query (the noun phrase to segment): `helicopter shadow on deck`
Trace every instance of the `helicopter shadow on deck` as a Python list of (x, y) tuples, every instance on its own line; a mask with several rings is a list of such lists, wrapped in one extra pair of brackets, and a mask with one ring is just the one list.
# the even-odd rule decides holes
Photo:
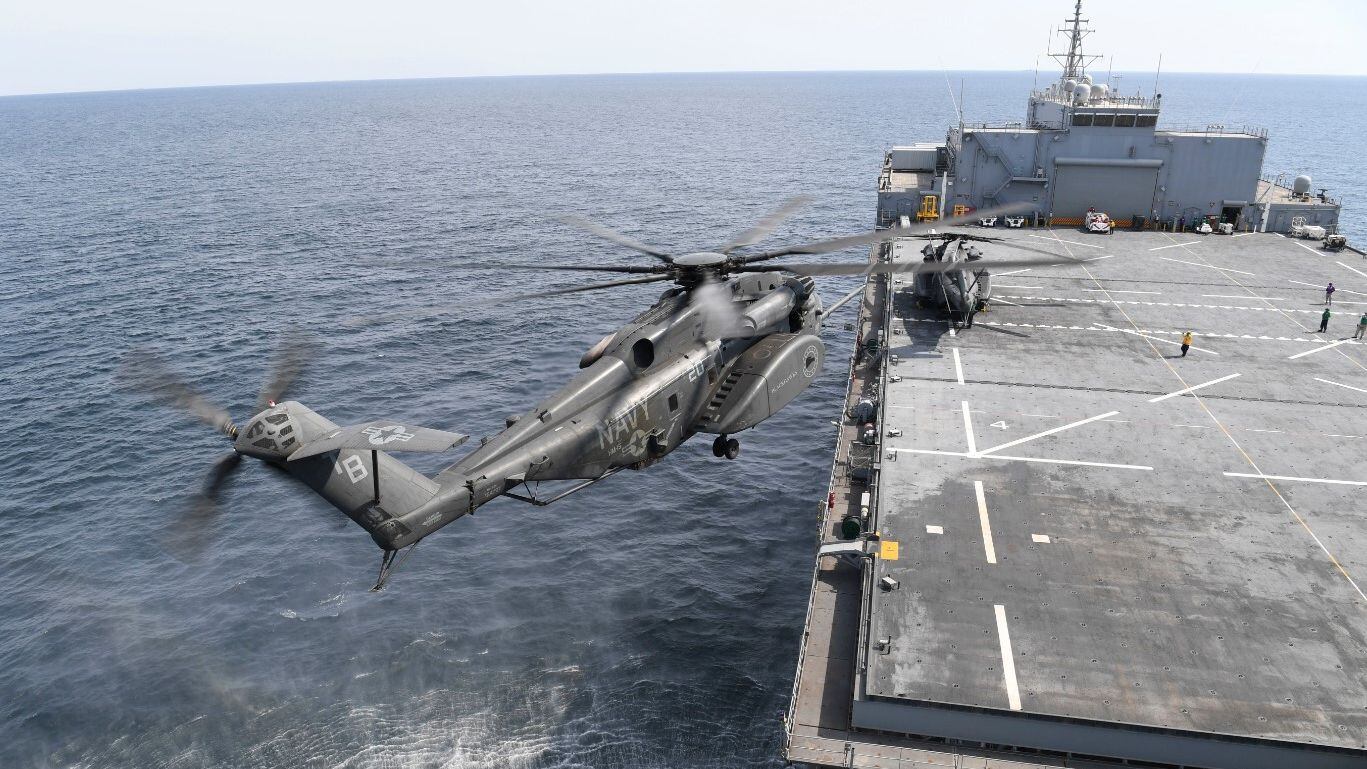
[(954, 320), (946, 309), (917, 301), (909, 287), (895, 291), (893, 298), (893, 309), (892, 334), (888, 340), (889, 352), (904, 358), (940, 358), (945, 356), (939, 349), (941, 339), (949, 334), (952, 328), (956, 334), (975, 333), (999, 333), (1028, 338), (1029, 334), (1023, 332), (975, 322), (972, 326), (968, 327)]

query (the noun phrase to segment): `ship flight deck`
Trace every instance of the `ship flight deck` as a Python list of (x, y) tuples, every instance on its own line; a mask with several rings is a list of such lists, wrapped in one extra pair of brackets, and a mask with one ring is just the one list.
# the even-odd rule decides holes
[[(992, 271), (992, 301), (969, 328), (952, 328), (941, 310), (914, 306), (906, 280), (872, 277), (860, 308), (861, 339), (883, 338), (882, 351), (851, 363), (850, 404), (867, 395), (879, 397), (877, 460), (867, 485), (848, 472), (856, 425), (843, 423), (820, 542), (836, 545), (840, 520), (868, 503), (873, 557), (819, 556), (787, 727), (786, 758), (816, 765), (900, 767), (1112, 766), (1122, 762), (1225, 768), (1367, 767), (1367, 342), (1351, 338), (1367, 307), (1367, 258), (1269, 232), (1216, 235), (1142, 231), (1093, 236), (1070, 228), (990, 232), (1076, 260), (1068, 265)], [(890, 249), (894, 261), (919, 260), (922, 241), (907, 240)], [(1319, 333), (1326, 283), (1337, 285), (1327, 332)], [(985, 260), (1019, 255), (1007, 243), (984, 245)], [(1195, 337), (1185, 358), (1179, 346), (1186, 330)]]

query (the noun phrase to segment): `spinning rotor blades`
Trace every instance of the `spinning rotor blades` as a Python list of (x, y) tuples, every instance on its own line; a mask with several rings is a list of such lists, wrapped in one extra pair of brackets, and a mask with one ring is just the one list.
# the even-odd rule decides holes
[(672, 262), (671, 257), (666, 253), (616, 231), (580, 216), (567, 214), (558, 217), (562, 222), (582, 229), (609, 241), (657, 258), (666, 263)]
[(814, 198), (804, 195), (800, 195), (789, 199), (780, 207), (762, 219), (754, 226), (738, 234), (725, 244), (715, 249), (722, 253), (728, 253), (735, 249), (756, 244), (765, 238), (784, 221), (797, 211), (811, 203)]
[(270, 374), (258, 395), (255, 406), (255, 411), (259, 412), (280, 401), (309, 358), (312, 346), (308, 336), (300, 332), (290, 332), (286, 337), (274, 360)]
[(780, 270), (806, 276), (816, 276), (906, 273), (930, 273), (972, 270), (976, 268), (999, 267), (1037, 267), (1076, 263), (1075, 259), (1056, 257), (1052, 259), (1006, 259), (978, 262), (954, 261), (898, 263), (868, 263), (860, 264), (838, 263), (810, 263), (778, 264), (752, 268), (744, 267), (737, 271), (748, 272), (758, 272), (772, 270)]
[(543, 291), (513, 295), (511, 299), (526, 299), (600, 290), (627, 285), (656, 282), (669, 280), (670, 276), (661, 274), (635, 278), (631, 278)]
[(183, 410), (219, 431), (231, 437), (236, 431), (231, 417), (226, 410), (211, 402), (194, 390), (169, 368), (161, 357), (146, 349), (137, 349), (125, 358), (117, 377), (144, 392), (155, 402)]

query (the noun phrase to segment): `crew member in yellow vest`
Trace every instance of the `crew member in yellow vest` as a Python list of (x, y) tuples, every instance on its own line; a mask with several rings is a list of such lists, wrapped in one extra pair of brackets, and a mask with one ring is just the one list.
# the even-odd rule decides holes
[(1193, 340), (1193, 336), (1190, 331), (1186, 331), (1182, 337), (1181, 352), (1181, 357), (1186, 357)]

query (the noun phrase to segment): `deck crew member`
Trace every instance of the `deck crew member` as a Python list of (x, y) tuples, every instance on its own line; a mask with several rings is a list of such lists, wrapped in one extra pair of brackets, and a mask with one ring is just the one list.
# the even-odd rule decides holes
[(1332, 296), (1336, 289), (1333, 283), (1330, 281), (1325, 290), (1325, 305), (1330, 306), (1332, 305)]
[(1354, 338), (1360, 340), (1364, 338), (1364, 335), (1367, 335), (1367, 312), (1364, 312), (1360, 320), (1355, 333)]
[(1193, 337), (1192, 332), (1186, 331), (1182, 337), (1181, 350), (1181, 356), (1186, 357), (1192, 343)]
[(1331, 311), (1327, 307), (1322, 313), (1320, 325), (1318, 331), (1320, 333), (1326, 333), (1327, 325), (1331, 316)]

